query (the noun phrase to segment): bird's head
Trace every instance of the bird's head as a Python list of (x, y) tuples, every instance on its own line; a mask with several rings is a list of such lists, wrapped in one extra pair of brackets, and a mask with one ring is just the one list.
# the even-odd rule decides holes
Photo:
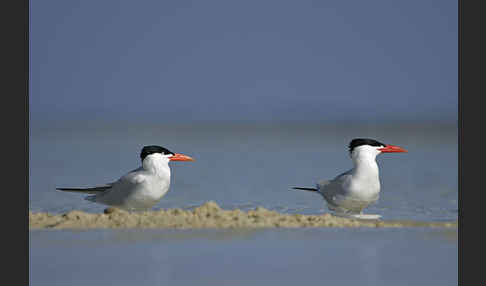
[(141, 151), (140, 156), (142, 163), (146, 160), (164, 161), (168, 163), (171, 161), (194, 161), (194, 159), (189, 156), (183, 154), (177, 153), (172, 152), (165, 148), (160, 146), (154, 145), (144, 146)]
[(349, 144), (349, 148), (350, 156), (353, 157), (357, 156), (361, 154), (376, 156), (382, 153), (391, 153), (408, 152), (403, 147), (387, 144), (382, 143), (376, 140), (367, 138), (354, 138)]

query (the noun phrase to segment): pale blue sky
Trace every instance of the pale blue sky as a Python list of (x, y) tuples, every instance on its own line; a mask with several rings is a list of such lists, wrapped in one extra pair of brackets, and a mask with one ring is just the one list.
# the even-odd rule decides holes
[(249, 0), (241, 1), (217, 0), (195, 1), (58, 1), (30, 1), (30, 100), (31, 120), (53, 119), (148, 120), (163, 121), (200, 120), (337, 120), (438, 119), (455, 120), (457, 116), (457, 32), (457, 1), (447, 0), (392, 0), (310, 1), (306, 0), (280, 1)]

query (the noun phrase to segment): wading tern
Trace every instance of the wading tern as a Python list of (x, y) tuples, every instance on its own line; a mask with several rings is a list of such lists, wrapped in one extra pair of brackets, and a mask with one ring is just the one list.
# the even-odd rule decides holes
[(346, 217), (368, 219), (376, 219), (382, 217), (379, 215), (367, 214), (363, 214), (363, 210), (371, 204), (376, 202), (379, 199), (380, 187), (379, 169), (376, 160), (376, 156), (382, 153), (389, 153), (408, 152), (401, 147), (382, 143), (373, 139), (363, 138), (355, 138), (349, 144), (349, 153), (353, 163), (353, 168), (339, 175), (331, 180), (322, 180), (317, 183), (315, 188), (294, 187), (293, 189), (315, 192), (323, 196), (327, 204), (329, 209), (337, 215)]

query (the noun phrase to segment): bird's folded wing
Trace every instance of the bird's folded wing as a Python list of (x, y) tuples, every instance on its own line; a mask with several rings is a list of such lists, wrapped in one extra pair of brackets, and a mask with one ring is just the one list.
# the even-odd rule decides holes
[(317, 183), (316, 187), (319, 189), (320, 189), (324, 188), (327, 185), (331, 183), (331, 180), (321, 180)]

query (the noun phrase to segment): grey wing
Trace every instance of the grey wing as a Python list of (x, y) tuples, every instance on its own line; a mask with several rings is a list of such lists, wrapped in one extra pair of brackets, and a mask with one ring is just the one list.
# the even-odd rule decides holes
[(118, 205), (123, 204), (124, 199), (133, 189), (134, 185), (141, 182), (145, 178), (139, 168), (130, 172), (123, 176), (118, 180), (110, 184), (110, 188), (105, 191), (106, 192), (99, 193), (94, 196), (89, 196), (85, 198), (86, 200), (99, 203), (110, 205)]
[(350, 174), (352, 170), (349, 170), (345, 172), (340, 174), (333, 179), (331, 180), (320, 180), (316, 186), (319, 190), (323, 190), (323, 191), (335, 189), (340, 189), (340, 187)]
[(323, 180), (318, 183), (317, 187), (319, 191), (324, 197), (328, 203), (336, 203), (343, 194), (344, 188), (343, 190), (343, 185), (350, 175), (350, 170), (337, 176), (331, 180)]
[(142, 167), (140, 167), (129, 172), (120, 178), (120, 179), (113, 183), (113, 185), (118, 184), (128, 185), (133, 184), (140, 183), (144, 176), (144, 171)]
[(334, 181), (339, 181), (344, 179), (348, 177), (348, 175), (350, 175), (352, 170), (348, 170), (348, 171), (342, 173), (336, 176), (333, 180)]
[(320, 190), (324, 190), (328, 184), (329, 185), (332, 181), (333, 180), (323, 180), (319, 181), (316, 185), (316, 187), (320, 192)]
[(86, 188), (56, 188), (56, 190), (68, 192), (74, 192), (86, 194), (97, 195), (106, 195), (111, 190), (117, 186), (130, 184), (134, 179), (142, 168), (141, 167), (131, 171), (125, 175), (118, 180), (114, 182), (105, 184), (105, 185)]
[(118, 189), (122, 189), (129, 188), (135, 184), (140, 183), (143, 179), (142, 168), (140, 167), (129, 172), (116, 181), (108, 184), (111, 187), (107, 190), (108, 191), (103, 193), (103, 195), (110, 193), (110, 191)]

